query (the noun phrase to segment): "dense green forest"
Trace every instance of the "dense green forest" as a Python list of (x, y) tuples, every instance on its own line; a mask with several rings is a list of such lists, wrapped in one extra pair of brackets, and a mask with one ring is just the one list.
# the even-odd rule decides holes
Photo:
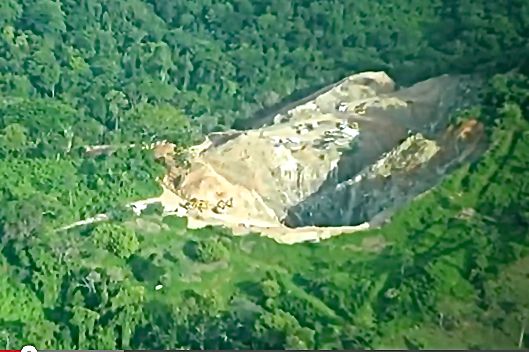
[[(281, 1), (218, 0), (1, 0), (0, 5), (0, 301), (0, 348), (18, 348), (29, 343), (41, 349), (184, 348), (318, 348), (322, 349), (396, 347), (528, 348), (529, 284), (529, 3), (525, 0), (496, 1), (354, 0)], [(205, 132), (230, 128), (233, 124), (350, 74), (365, 70), (385, 70), (403, 86), (442, 73), (476, 73), (487, 77), (480, 105), (473, 110), (487, 127), (491, 147), (480, 160), (457, 171), (436, 188), (395, 215), (393, 222), (381, 229), (313, 244), (285, 246), (257, 236), (233, 237), (224, 228), (186, 229), (185, 219), (160, 216), (158, 208), (150, 208), (137, 218), (121, 206), (127, 202), (159, 193), (157, 179), (165, 170), (150, 153), (139, 148), (123, 148), (110, 155), (86, 156), (85, 145), (108, 144), (116, 145), (167, 139), (184, 147), (200, 139)], [(61, 225), (112, 209), (111, 222), (59, 232)]]

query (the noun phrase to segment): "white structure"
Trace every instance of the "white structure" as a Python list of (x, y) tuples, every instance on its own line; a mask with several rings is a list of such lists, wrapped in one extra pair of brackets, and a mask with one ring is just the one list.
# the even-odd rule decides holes
[(358, 129), (354, 129), (349, 127), (347, 127), (343, 129), (342, 132), (343, 133), (347, 135), (352, 138), (354, 138), (358, 136), (359, 135), (359, 131)]

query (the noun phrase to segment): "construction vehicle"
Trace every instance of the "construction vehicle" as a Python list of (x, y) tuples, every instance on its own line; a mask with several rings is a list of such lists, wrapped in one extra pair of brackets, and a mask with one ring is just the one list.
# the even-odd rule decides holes
[[(190, 210), (195, 209), (201, 212), (211, 208), (211, 204), (206, 200), (201, 200), (196, 198), (192, 198), (186, 202), (183, 206), (186, 210)], [(211, 209), (218, 213), (218, 212), (227, 208), (233, 208), (233, 196), (226, 201), (224, 200), (219, 200), (216, 205)]]
[(213, 209), (212, 209), (214, 212), (219, 214), (224, 212), (226, 209), (227, 208), (232, 208), (233, 204), (233, 197), (230, 198), (230, 199), (226, 201), (224, 200), (219, 200)]
[(336, 105), (335, 109), (340, 112), (345, 112), (348, 110), (348, 106), (347, 103), (343, 102), (341, 102)]
[(193, 198), (193, 199), (186, 201), (186, 203), (182, 206), (187, 210), (189, 210), (194, 208), (196, 203), (196, 198)]
[(205, 200), (200, 200), (197, 202), (196, 209), (202, 212), (206, 210), (210, 207), (209, 204), (209, 202)]
[(355, 114), (362, 115), (366, 113), (366, 102), (364, 102), (354, 107), (353, 111)]
[(232, 208), (233, 204), (233, 197), (230, 198), (230, 199), (226, 201), (224, 200), (220, 200), (218, 201), (216, 206), (222, 209), (226, 208)]
[(201, 212), (207, 210), (210, 206), (208, 201), (206, 200), (200, 200), (196, 198), (192, 198), (185, 203), (183, 207), (187, 210), (196, 209)]

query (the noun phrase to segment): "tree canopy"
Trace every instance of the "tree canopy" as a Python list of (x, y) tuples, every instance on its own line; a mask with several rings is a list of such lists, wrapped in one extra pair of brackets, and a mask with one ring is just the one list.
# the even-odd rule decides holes
[[(529, 348), (526, 327), (529, 309), (529, 231), (529, 2), (522, 0), (501, 1), (349, 0), (283, 1), (217, 0), (1, 0), (0, 5), (0, 345), (13, 350), (30, 343), (40, 349), (253, 349), (456, 348)], [(386, 70), (401, 86), (444, 73), (479, 74), (487, 79), (480, 102), (472, 111), (486, 127), (491, 146), (479, 161), (461, 168), (425, 196), (400, 211), (384, 228), (313, 244), (283, 246), (259, 236), (233, 237), (223, 228), (186, 229), (185, 219), (163, 215), (157, 204), (138, 217), (123, 204), (160, 194), (158, 179), (166, 170), (142, 144), (165, 139), (185, 148), (207, 132), (232, 128), (236, 120), (247, 120), (347, 75), (364, 70)], [(110, 220), (69, 229), (63, 226), (100, 213), (110, 213)], [(375, 238), (385, 245), (376, 253), (366, 250), (366, 240)], [(87, 146), (109, 146), (111, 153), (87, 153)]]

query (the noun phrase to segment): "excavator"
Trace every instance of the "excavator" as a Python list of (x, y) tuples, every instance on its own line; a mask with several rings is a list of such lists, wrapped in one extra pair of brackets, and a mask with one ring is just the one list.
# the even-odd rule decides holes
[(233, 206), (233, 197), (230, 197), (229, 200), (225, 201), (223, 200), (219, 200), (216, 205), (212, 210), (216, 213), (220, 213), (224, 211), (227, 208), (232, 208)]
[[(197, 209), (200, 213), (210, 208), (211, 204), (206, 200), (200, 200), (196, 198), (192, 198), (186, 202), (183, 206), (186, 210)], [(233, 197), (230, 197), (227, 201), (223, 200), (219, 200), (216, 205), (211, 209), (217, 213), (228, 208), (233, 208)]]
[(200, 200), (196, 198), (191, 199), (185, 203), (184, 208), (187, 210), (193, 209), (197, 209), (198, 211), (202, 212), (208, 209), (210, 206), (209, 202), (206, 200)]
[(366, 112), (366, 102), (364, 102), (354, 107), (353, 112), (356, 114), (360, 115), (364, 115)]

